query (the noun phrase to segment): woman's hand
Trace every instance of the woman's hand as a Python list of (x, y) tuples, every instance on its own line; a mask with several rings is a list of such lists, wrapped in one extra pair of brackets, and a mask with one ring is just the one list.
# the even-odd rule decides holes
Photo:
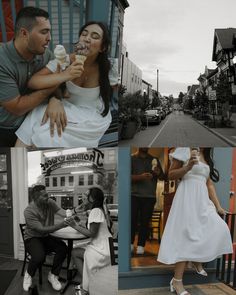
[(84, 71), (84, 68), (82, 63), (75, 60), (70, 66), (66, 68), (66, 70), (62, 72), (62, 76), (63, 75), (65, 76), (67, 81), (72, 80), (81, 76)]
[(64, 217), (64, 222), (68, 225), (66, 226), (71, 226), (72, 227), (76, 226), (76, 223), (73, 216), (65, 218)]
[(227, 211), (223, 208), (220, 206), (217, 208), (217, 212), (221, 215), (225, 215), (229, 212)]
[(198, 161), (196, 157), (195, 156), (191, 156), (186, 166), (186, 167), (188, 170), (189, 172), (191, 170), (194, 165), (198, 164)]
[(48, 105), (46, 109), (41, 123), (42, 125), (45, 124), (50, 118), (50, 134), (52, 138), (54, 135), (54, 127), (56, 123), (57, 132), (59, 137), (61, 137), (61, 135), (65, 128), (67, 124), (67, 117), (62, 102), (54, 97), (52, 97), (49, 101)]

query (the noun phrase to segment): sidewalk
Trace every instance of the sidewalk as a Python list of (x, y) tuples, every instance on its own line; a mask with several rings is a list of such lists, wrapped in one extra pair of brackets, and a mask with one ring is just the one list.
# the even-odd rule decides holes
[[(216, 284), (209, 284), (186, 286), (186, 290), (190, 292), (191, 295), (235, 295), (236, 291), (222, 283), (218, 283)], [(156, 288), (125, 290), (119, 290), (118, 295), (168, 295), (172, 294), (169, 289), (169, 288), (164, 287), (166, 288)]]
[(226, 142), (231, 146), (236, 146), (236, 113), (233, 113), (231, 117), (232, 125), (232, 127), (228, 128), (227, 127), (223, 128), (211, 128), (205, 125), (204, 126), (204, 121), (200, 121), (195, 119), (196, 121), (214, 134)]

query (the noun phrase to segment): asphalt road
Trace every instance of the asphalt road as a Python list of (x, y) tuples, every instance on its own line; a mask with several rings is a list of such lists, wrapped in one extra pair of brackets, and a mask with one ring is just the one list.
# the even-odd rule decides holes
[(195, 146), (218, 147), (226, 147), (230, 145), (224, 141), (216, 135), (211, 132), (197, 122), (188, 115), (186, 115), (182, 112), (177, 111), (170, 114), (158, 125), (152, 125), (148, 127), (144, 130), (139, 131), (131, 140), (119, 140), (119, 146), (134, 146), (157, 147), (170, 147), (174, 146), (178, 147), (185, 146)]

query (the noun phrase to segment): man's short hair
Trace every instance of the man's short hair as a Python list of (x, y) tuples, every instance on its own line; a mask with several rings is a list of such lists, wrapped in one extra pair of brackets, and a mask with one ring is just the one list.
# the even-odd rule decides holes
[(43, 17), (47, 19), (49, 18), (49, 16), (48, 12), (40, 8), (27, 6), (29, 7), (25, 7), (20, 10), (17, 15), (15, 25), (15, 35), (17, 35), (22, 27), (23, 27), (29, 31), (31, 31), (33, 27), (37, 24), (37, 20), (36, 17)]
[(40, 190), (41, 191), (46, 189), (45, 185), (36, 185), (32, 188), (31, 192), (31, 196), (33, 200), (37, 199), (40, 194)]

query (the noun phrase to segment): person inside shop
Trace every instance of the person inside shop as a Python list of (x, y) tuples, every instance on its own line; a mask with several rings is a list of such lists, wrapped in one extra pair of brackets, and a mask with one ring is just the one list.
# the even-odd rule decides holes
[(112, 236), (111, 231), (112, 224), (108, 210), (106, 204), (106, 200), (103, 191), (99, 188), (93, 186), (87, 193), (83, 195), (83, 202), (87, 208), (91, 210), (89, 214), (88, 219), (87, 227), (85, 227), (74, 219), (73, 218), (67, 221), (67, 224), (71, 226), (84, 235), (91, 238), (90, 242), (86, 246), (82, 248), (74, 248), (72, 252), (72, 256), (75, 264), (79, 272), (82, 276), (82, 284), (76, 287), (76, 295), (87, 295), (89, 287), (89, 282), (91, 275), (93, 275), (102, 268), (111, 264), (110, 257), (109, 243), (108, 238)]
[(57, 87), (56, 85), (51, 87), (39, 89), (35, 91), (26, 86), (33, 74), (42, 69), (54, 57), (48, 48), (49, 43), (51, 39), (51, 28), (48, 11), (35, 7), (24, 7), (18, 13), (16, 17), (14, 32), (15, 30), (14, 38), (9, 42), (5, 43), (0, 46), (0, 147), (10, 147), (14, 146), (17, 139), (15, 132), (23, 122), (28, 112), (35, 108), (43, 102), (47, 102), (50, 96), (46, 111), (39, 120), (44, 123), (50, 118), (51, 133), (53, 136), (54, 130), (54, 125), (57, 126), (57, 131), (59, 136), (67, 123), (67, 120), (65, 112), (60, 100), (53, 94)]
[(63, 71), (58, 72), (58, 60), (57, 58), (49, 62), (45, 68), (35, 74), (28, 83), (29, 87), (35, 90), (56, 87), (65, 82), (69, 97), (65, 99), (62, 93), (61, 99), (67, 118), (67, 125), (61, 135), (55, 134), (52, 138), (50, 135), (50, 123), (42, 125), (41, 121), (47, 105), (42, 104), (31, 112), (16, 132), (18, 138), (16, 146), (56, 147), (97, 147), (101, 138), (109, 127), (112, 119), (110, 110), (110, 106), (112, 95), (112, 86), (115, 89), (118, 82), (118, 65), (115, 59), (108, 59), (110, 44), (109, 32), (106, 24), (96, 21), (92, 21), (85, 24), (79, 31), (79, 39), (72, 54), (66, 54), (62, 47), (61, 54), (65, 59)]
[(217, 196), (213, 182), (219, 181), (219, 171), (214, 167), (213, 156), (213, 148), (201, 148), (197, 151), (190, 148), (176, 148), (171, 155), (172, 163), (169, 172), (169, 179), (174, 180), (181, 180), (176, 191), (163, 234), (157, 260), (162, 263), (167, 264), (175, 264), (174, 276), (170, 283), (170, 291), (180, 295), (191, 295), (185, 289), (182, 281), (184, 272), (187, 262), (191, 261), (197, 273), (202, 276), (207, 276), (206, 271), (202, 268), (202, 263), (214, 260), (218, 255), (233, 253), (232, 242), (228, 226), (225, 222), (219, 215), (226, 214), (226, 211), (222, 208)]
[(131, 158), (131, 178), (132, 182), (131, 201), (131, 252), (134, 252), (134, 244), (136, 232), (138, 237), (137, 244), (137, 248), (136, 253), (140, 255), (144, 253), (145, 244), (148, 236), (149, 226), (149, 222), (151, 218), (154, 208), (156, 201), (156, 188), (158, 180), (165, 180), (166, 178), (161, 165), (158, 159), (153, 157), (149, 152), (148, 148), (141, 147), (137, 151)]
[[(65, 210), (59, 207), (54, 200), (50, 199), (48, 194), (44, 185), (36, 185), (32, 188), (30, 196), (33, 199), (24, 211), (24, 215), (26, 224), (25, 233), (25, 246), (27, 251), (31, 257), (26, 271), (24, 276), (23, 285), (23, 289), (27, 292), (32, 285), (32, 280), (38, 267), (45, 261), (46, 253), (51, 252), (55, 252), (52, 268), (48, 275), (48, 280), (51, 284), (54, 290), (58, 291), (63, 287), (59, 281), (58, 278), (62, 265), (67, 253), (67, 247), (64, 242), (53, 237), (49, 234), (57, 230), (68, 226), (64, 218), (72, 215), (72, 213), (76, 214), (79, 207), (75, 208), (69, 214), (68, 210)], [(56, 213), (63, 218), (61, 222), (54, 224), (54, 217)]]

